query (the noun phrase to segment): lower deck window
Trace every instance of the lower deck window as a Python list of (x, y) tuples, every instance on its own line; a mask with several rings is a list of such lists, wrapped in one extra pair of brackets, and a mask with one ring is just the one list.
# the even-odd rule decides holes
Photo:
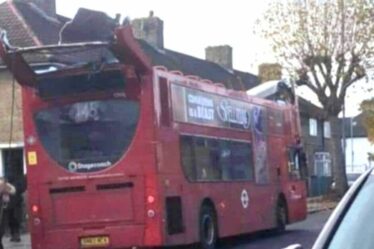
[(307, 176), (307, 167), (306, 156), (305, 152), (301, 149), (297, 148), (289, 148), (288, 153), (288, 167), (289, 177), (292, 179), (305, 179)]
[(252, 149), (250, 143), (219, 139), (182, 135), (180, 139), (181, 143), (181, 156), (183, 169), (188, 179), (192, 181), (221, 181), (244, 180), (253, 180), (253, 176)]

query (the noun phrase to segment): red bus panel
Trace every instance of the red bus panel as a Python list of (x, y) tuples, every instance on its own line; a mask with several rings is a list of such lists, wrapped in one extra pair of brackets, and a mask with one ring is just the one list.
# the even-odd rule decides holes
[[(32, 244), (32, 249), (101, 248), (113, 248), (175, 245), (197, 243), (215, 243), (217, 236), (224, 237), (277, 227), (306, 218), (306, 197), (305, 184), (299, 173), (297, 138), (299, 133), (293, 104), (279, 105), (270, 101), (247, 96), (244, 92), (228, 90), (221, 85), (194, 77), (185, 77), (181, 72), (170, 72), (160, 67), (152, 68), (151, 63), (134, 38), (129, 27), (120, 27), (115, 32), (114, 43), (90, 43), (40, 47), (13, 50), (1, 42), (0, 55), (22, 86), (25, 145), (28, 168), (28, 203)], [(68, 51), (77, 47), (90, 49), (90, 53), (83, 56), (70, 56), (67, 65), (55, 64), (43, 69), (33, 68), (22, 54), (41, 50), (55, 52)], [(110, 57), (110, 62), (91, 68), (98, 60), (89, 55), (103, 52)], [(81, 58), (89, 58), (82, 63)]]

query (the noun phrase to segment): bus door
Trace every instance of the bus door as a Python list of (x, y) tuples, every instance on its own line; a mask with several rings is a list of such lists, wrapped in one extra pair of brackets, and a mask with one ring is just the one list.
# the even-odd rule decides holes
[(256, 215), (251, 217), (256, 224), (250, 224), (260, 228), (268, 228), (273, 222), (273, 203), (274, 195), (276, 190), (272, 181), (271, 165), (272, 161), (269, 158), (271, 150), (271, 146), (269, 146), (269, 140), (267, 116), (267, 109), (262, 106), (253, 106), (251, 114), (252, 122), (252, 146), (254, 173), (254, 184), (251, 188), (250, 192), (251, 208), (255, 210)]
[(288, 162), (287, 166), (288, 172), (288, 180), (286, 184), (286, 195), (288, 200), (289, 218), (290, 222), (301, 219), (305, 218), (306, 214), (306, 200), (305, 202), (306, 194), (305, 177), (306, 167), (305, 154), (301, 148), (295, 147), (288, 147), (287, 152), (287, 156)]
[(274, 197), (272, 200), (271, 206), (273, 210), (272, 218), (273, 216), (273, 222), (275, 221), (276, 209), (281, 202), (281, 197), (285, 192), (282, 184), (287, 181), (287, 168), (283, 166), (287, 164), (288, 160), (286, 153), (287, 148), (285, 147), (284, 138), (280, 136), (269, 135), (268, 142), (268, 148), (271, 153), (269, 153), (268, 158), (269, 162), (268, 163), (270, 172), (270, 176), (272, 179), (271, 184), (273, 192), (272, 192)]

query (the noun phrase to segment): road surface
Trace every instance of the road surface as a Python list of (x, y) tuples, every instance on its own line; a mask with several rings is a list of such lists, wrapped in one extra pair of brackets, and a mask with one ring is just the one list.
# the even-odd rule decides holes
[(331, 213), (331, 211), (324, 211), (316, 213), (309, 215), (308, 219), (302, 222), (296, 223), (288, 226), (287, 230), (284, 234), (280, 235), (275, 235), (268, 233), (262, 233), (246, 236), (242, 238), (236, 238), (232, 240), (231, 239), (224, 242), (224, 244), (220, 249), (281, 249), (291, 244), (298, 243), (302, 244), (305, 249), (310, 249), (323, 226)]
[[(219, 249), (281, 249), (293, 243), (301, 243), (304, 247), (304, 249), (310, 249), (314, 241), (331, 212), (332, 211), (324, 211), (322, 212), (316, 213), (309, 215), (308, 219), (302, 222), (291, 225), (287, 227), (287, 231), (281, 235), (276, 235), (264, 232), (225, 240), (223, 242)], [(9, 242), (9, 237), (5, 237), (3, 241), (5, 249), (31, 249), (29, 235), (27, 234), (22, 236), (22, 242), (20, 243)], [(196, 245), (191, 248), (196, 248)]]

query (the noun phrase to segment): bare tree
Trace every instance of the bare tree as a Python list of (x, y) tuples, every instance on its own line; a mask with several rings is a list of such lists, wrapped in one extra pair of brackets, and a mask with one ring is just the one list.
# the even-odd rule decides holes
[(346, 174), (341, 142), (341, 131), (338, 116), (344, 108), (345, 97), (351, 86), (360, 80), (366, 77), (366, 71), (371, 65), (374, 48), (374, 2), (370, 0), (283, 0), (272, 3), (257, 25), (258, 29), (262, 36), (271, 42), (274, 51), (282, 65), (289, 69), (291, 74), (296, 78), (299, 85), (305, 85), (315, 93), (324, 110), (325, 118), (330, 121), (332, 133), (332, 144), (331, 148), (333, 163), (333, 173), (338, 194), (343, 194), (347, 188)]

